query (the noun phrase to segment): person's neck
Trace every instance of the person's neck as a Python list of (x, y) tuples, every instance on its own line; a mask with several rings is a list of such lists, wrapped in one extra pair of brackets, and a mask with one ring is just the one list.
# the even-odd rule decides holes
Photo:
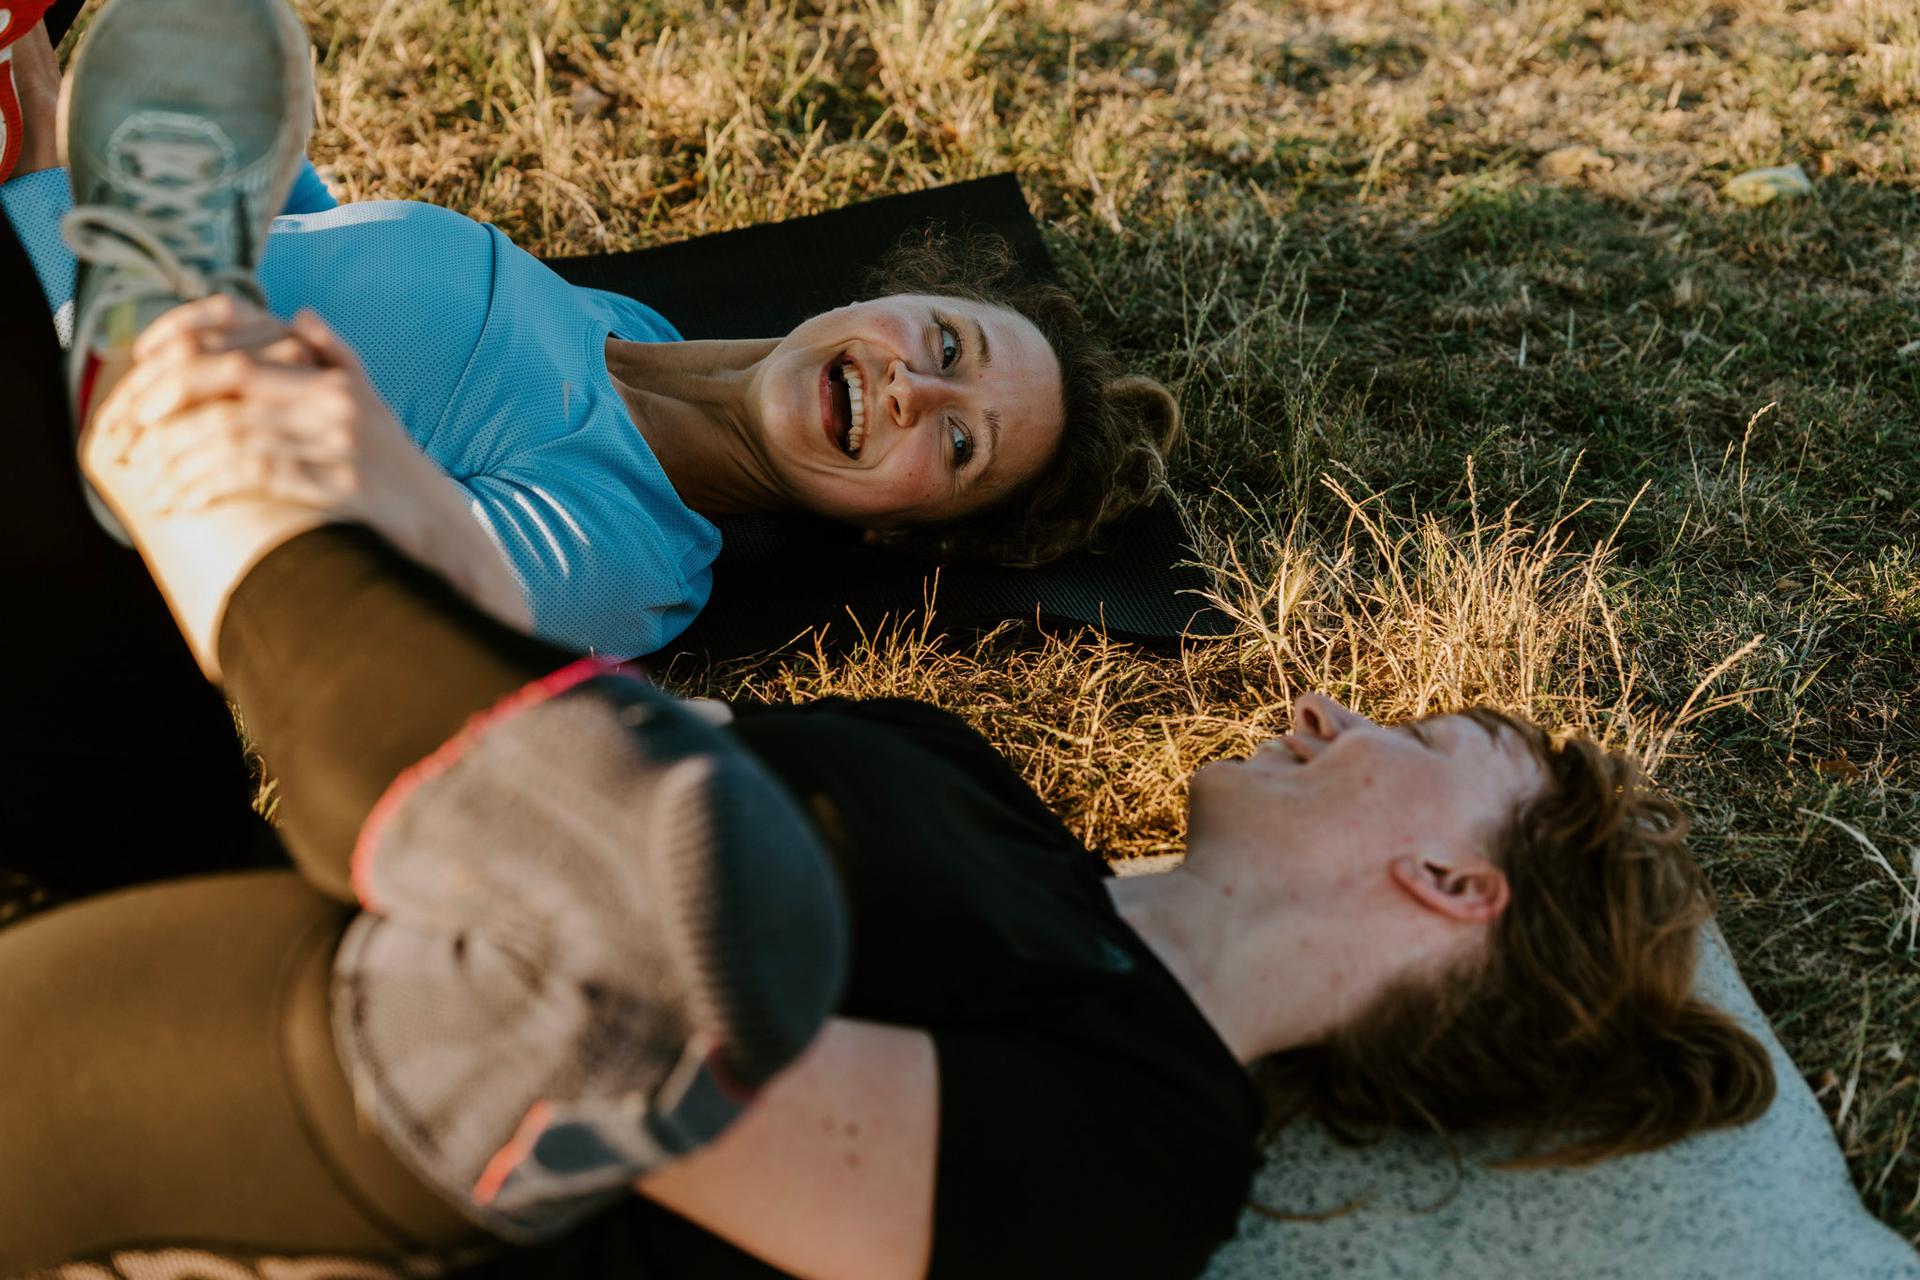
[(1141, 937), (1183, 987), (1227, 1047), (1243, 1065), (1276, 1052), (1308, 1043), (1323, 1032), (1324, 1010), (1312, 973), (1289, 973), (1286, 953), (1274, 941), (1289, 936), (1286, 899), (1185, 864), (1169, 872), (1111, 879), (1106, 884), (1120, 916)]
[(606, 344), (606, 366), (629, 414), (684, 504), (705, 516), (786, 510), (791, 506), (750, 427), (750, 408), (761, 363), (778, 342), (773, 339), (638, 343), (609, 337)]

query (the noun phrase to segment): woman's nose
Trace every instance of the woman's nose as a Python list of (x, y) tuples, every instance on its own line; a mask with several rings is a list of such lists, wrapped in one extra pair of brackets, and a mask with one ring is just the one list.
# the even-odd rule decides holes
[(952, 385), (947, 379), (917, 372), (901, 360), (895, 360), (888, 367), (888, 378), (883, 399), (893, 425), (904, 428), (913, 426), (930, 411), (943, 406), (953, 395)]

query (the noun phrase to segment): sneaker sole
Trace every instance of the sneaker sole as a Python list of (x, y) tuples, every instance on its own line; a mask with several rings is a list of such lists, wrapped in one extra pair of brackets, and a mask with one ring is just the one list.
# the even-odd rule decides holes
[(364, 1113), (401, 1158), (477, 1222), (513, 1241), (542, 1239), (629, 1192), (632, 1178), (701, 1146), (726, 1128), (758, 1088), (802, 1052), (837, 1004), (848, 966), (846, 909), (827, 852), (794, 797), (737, 743), (651, 685), (584, 660), (508, 698), (395, 782), (364, 826), (353, 859), (353, 886), (368, 911), (348, 928), (335, 959), (332, 1011), (335, 1042)]

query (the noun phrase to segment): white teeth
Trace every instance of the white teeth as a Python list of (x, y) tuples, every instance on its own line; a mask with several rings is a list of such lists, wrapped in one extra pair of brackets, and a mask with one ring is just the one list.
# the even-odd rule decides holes
[(864, 442), (865, 430), (865, 419), (863, 403), (863, 379), (857, 366), (850, 363), (844, 367), (844, 376), (848, 391), (850, 410), (850, 427), (847, 439), (847, 450), (857, 456)]

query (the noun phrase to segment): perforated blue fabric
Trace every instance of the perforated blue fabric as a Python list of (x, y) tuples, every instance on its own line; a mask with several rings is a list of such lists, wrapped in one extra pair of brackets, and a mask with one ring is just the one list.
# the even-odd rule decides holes
[[(285, 215), (274, 222), (259, 274), (273, 312), (287, 318), (303, 306), (317, 311), (360, 355), (374, 384), (416, 441), (469, 494), (472, 513), (494, 537), (521, 578), (538, 633), (557, 643), (618, 658), (651, 652), (677, 636), (705, 604), (720, 540), (717, 529), (682, 503), (626, 411), (605, 367), (605, 340), (672, 341), (680, 336), (660, 314), (631, 299), (569, 284), (494, 229), (448, 210), (411, 202), (373, 202), (336, 207), (309, 166), (297, 181)], [(0, 203), (29, 252), (52, 308), (70, 307), (74, 267), (57, 227), (70, 202), (65, 172), (50, 169), (0, 185)]]

